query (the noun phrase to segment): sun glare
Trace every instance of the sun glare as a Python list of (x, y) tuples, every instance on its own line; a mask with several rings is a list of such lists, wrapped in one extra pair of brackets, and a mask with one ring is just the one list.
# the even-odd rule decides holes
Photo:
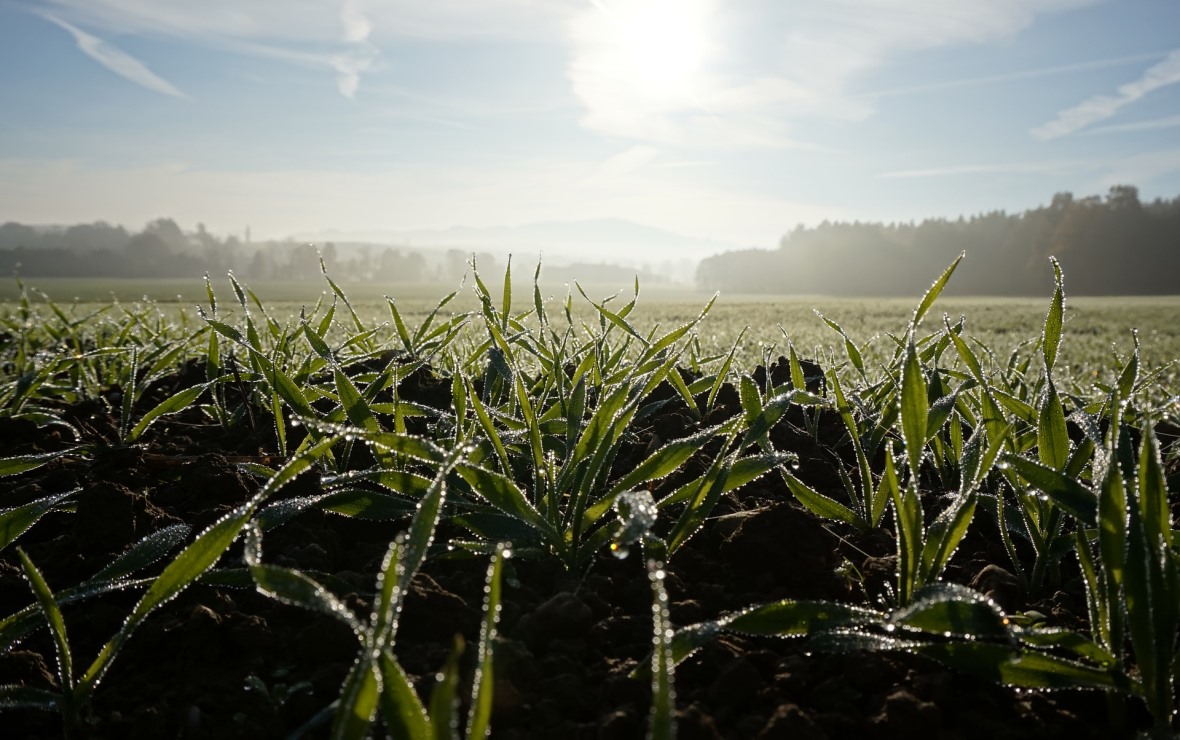
[(694, 81), (704, 62), (708, 46), (703, 3), (690, 0), (634, 0), (610, 3), (600, 0), (594, 4), (610, 18), (615, 35), (616, 63), (626, 71), (629, 81), (645, 94), (691, 94)]

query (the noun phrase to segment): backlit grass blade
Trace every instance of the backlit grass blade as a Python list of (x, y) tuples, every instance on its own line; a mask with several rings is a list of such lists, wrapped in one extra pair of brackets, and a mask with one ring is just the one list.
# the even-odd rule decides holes
[(1140, 348), (1138, 331), (1133, 329), (1132, 334), (1134, 347), (1131, 355), (1121, 372), (1116, 384), (1118, 391), (1119, 397), (1125, 399), (1130, 398), (1138, 380), (1140, 361)]
[(414, 345), (400, 312), (397, 307), (394, 299), (386, 297), (386, 299), (398, 335), (407, 353), (414, 354)]
[(343, 489), (333, 491), (318, 499), (315, 505), (320, 509), (344, 516), (373, 521), (387, 521), (401, 519), (414, 512), (414, 501), (360, 489)]
[(340, 620), (347, 624), (358, 637), (363, 637), (363, 629), (349, 608), (338, 598), (313, 579), (296, 570), (263, 563), (261, 545), (262, 531), (257, 525), (249, 525), (246, 530), (244, 552), (244, 558), (259, 592), (284, 603), (315, 611)]
[(961, 252), (959, 256), (948, 266), (942, 274), (931, 286), (924, 295), (913, 315), (911, 322), (912, 327), (916, 328), (938, 297), (958, 265), (965, 256), (965, 252)]
[(98, 582), (123, 578), (156, 562), (184, 541), (192, 531), (188, 524), (179, 523), (156, 531), (143, 538), (130, 549), (90, 578), (87, 582)]
[(480, 466), (463, 463), (456, 467), (457, 472), (471, 486), (474, 491), (498, 509), (546, 534), (551, 534), (552, 530), (548, 521), (528, 500), (526, 495), (512, 479), (499, 473), (488, 470)]
[(501, 606), (504, 561), (511, 556), (510, 544), (499, 543), (489, 565), (486, 581), (482, 623), (476, 661), (476, 670), (473, 682), (472, 697), (467, 723), (467, 739), (472, 740), (487, 737), (490, 733), (490, 724), (493, 705), (494, 675), (494, 647)]
[(917, 591), (909, 605), (890, 614), (889, 623), (900, 628), (923, 631), (942, 637), (959, 636), (973, 639), (1011, 640), (1011, 636), (1005, 616), (994, 602), (970, 588), (954, 583), (931, 583)]
[(919, 362), (912, 334), (907, 343), (903, 365), (900, 412), (901, 422), (912, 479), (916, 481), (918, 477), (925, 443), (929, 409), (925, 374)]
[(177, 413), (191, 406), (213, 383), (209, 382), (184, 389), (174, 394), (147, 412), (130, 431), (125, 439), (129, 443), (135, 442), (157, 419), (163, 416)]
[(734, 342), (728, 354), (718, 370), (706, 401), (706, 409), (712, 409), (715, 400), (717, 395), (727, 379), (728, 375), (738, 348), (748, 328), (742, 329), (737, 338)]
[(36, 469), (54, 460), (72, 453), (79, 447), (72, 447), (60, 451), (0, 458), (0, 477), (10, 476)]
[(433, 740), (454, 740), (458, 729), (458, 714), (457, 710), (459, 674), (459, 659), (464, 650), (465, 644), (461, 635), (456, 635), (445, 665), (437, 675), (437, 680), (430, 697), (429, 712)]
[(1037, 432), (1038, 452), (1041, 463), (1056, 470), (1062, 470), (1069, 458), (1070, 446), (1064, 410), (1052, 379), (1047, 379), (1047, 390), (1039, 412), (1039, 420)]
[(664, 583), (665, 573), (662, 564), (648, 560), (647, 569), (652, 591), (653, 636), (652, 640), (651, 675), (652, 701), (647, 736), (648, 740), (672, 740), (676, 735), (674, 678), (675, 666), (672, 647), (673, 630), (670, 622), (668, 596)]
[(1062, 271), (1060, 265), (1055, 257), (1049, 257), (1053, 269), (1055, 285), (1049, 311), (1046, 316), (1042, 338), (1042, 350), (1047, 376), (1051, 373), (1057, 358), (1062, 335), (1064, 316), (1064, 297)]
[(380, 696), (381, 684), (378, 669), (372, 659), (365, 657), (357, 660), (353, 665), (345, 681), (339, 699), (330, 737), (334, 740), (362, 740), (369, 737), (369, 731), (376, 714)]
[[(897, 544), (898, 604), (903, 607), (909, 604), (916, 590), (922, 585), (921, 576), (921, 558), (924, 540), (922, 513), (917, 487), (917, 480), (912, 477), (903, 491), (891, 484), (891, 491), (893, 496)], [(886, 455), (886, 477), (893, 477), (892, 463)]]
[(968, 368), (973, 378), (978, 382), (983, 383), (984, 379), (981, 365), (978, 358), (969, 346), (951, 326), (949, 321), (949, 317), (944, 316), (944, 321), (947, 331), (947, 335), (951, 340), (960, 358)]
[(0, 551), (5, 548), (31, 527), (45, 514), (50, 511), (61, 502), (82, 489), (76, 489), (67, 493), (38, 499), (23, 505), (9, 509), (0, 512)]
[[(859, 494), (854, 488), (848, 489), (858, 512), (858, 517), (864, 522), (869, 514), (867, 509), (872, 508), (868, 504), (872, 491), (872, 476), (870, 466), (861, 441), (860, 431), (836, 372), (833, 370), (828, 372), (828, 378), (836, 404), (836, 409), (849, 435), (856, 456), (861, 486)], [(878, 518), (868, 523), (874, 527)]]
[(967, 533), (976, 505), (976, 495), (973, 490), (967, 494), (956, 497), (953, 503), (936, 518), (927, 529), (925, 541), (922, 551), (919, 578), (922, 583), (930, 583), (940, 575), (956, 549)]
[(446, 456), (446, 452), (441, 448), (426, 438), (413, 435), (387, 432), (375, 433), (362, 432), (358, 433), (371, 445), (399, 454), (406, 455), (430, 463), (442, 462)]
[(1109, 688), (1125, 690), (1130, 689), (1130, 680), (1115, 670), (1088, 665), (1046, 653), (1029, 651), (1014, 652), (1009, 645), (998, 643), (961, 641), (957, 642), (910, 644), (907, 651), (922, 655), (954, 668), (1009, 686), (1033, 689), (1074, 688)]
[(58, 666), (58, 670), (64, 702), (70, 706), (74, 688), (73, 667), (72, 657), (64, 620), (57, 601), (44, 578), (28, 556), (20, 547), (16, 550), (26, 577), (48, 625), (55, 644)]
[(792, 474), (783, 469), (779, 471), (792, 494), (803, 506), (816, 515), (829, 520), (842, 521), (858, 529), (865, 529), (869, 526), (862, 517), (846, 506), (820, 493), (804, 483)]
[(866, 377), (866, 372), (863, 358), (859, 350), (838, 323), (826, 317), (816, 309), (814, 313), (832, 329), (841, 335), (843, 340), (846, 354), (851, 364), (857, 371), (862, 379)]
[(507, 451), (501, 438), (500, 432), (496, 429), (492, 419), (483, 403), (479, 398), (479, 394), (475, 392), (470, 380), (465, 379), (466, 397), (470, 402), (486, 438), (490, 441), (496, 453), (501, 470), (510, 472), (511, 468)]
[(1026, 481), (1040, 490), (1059, 506), (1086, 526), (1095, 527), (1098, 505), (1097, 496), (1090, 490), (1072, 478), (1061, 472), (1018, 455), (1004, 455), (1004, 460)]
[[(659, 448), (615, 483), (607, 497), (609, 499), (623, 491), (636, 488), (648, 482), (666, 477), (678, 469), (694, 454), (703, 448), (707, 442), (717, 434), (718, 428), (714, 427), (668, 442)], [(610, 504), (599, 503), (592, 509), (587, 510), (588, 515), (593, 509), (603, 514)]]
[(392, 737), (407, 740), (431, 740), (430, 719), (417, 694), (403, 670), (390, 650), (385, 649), (379, 657), (380, 672), (382, 679), (380, 704), (382, 709), (383, 721)]

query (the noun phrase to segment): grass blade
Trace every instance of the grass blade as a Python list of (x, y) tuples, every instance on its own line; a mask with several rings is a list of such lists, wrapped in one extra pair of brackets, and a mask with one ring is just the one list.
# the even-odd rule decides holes
[(69, 454), (78, 449), (76, 446), (60, 451), (0, 458), (0, 477), (10, 476), (36, 469), (54, 460)]
[(163, 401), (146, 413), (127, 435), (126, 441), (130, 443), (134, 442), (160, 417), (182, 411), (194, 403), (213, 382), (201, 384), (179, 391)]
[(1055, 257), (1049, 257), (1054, 271), (1055, 286), (1049, 311), (1046, 317), (1042, 338), (1043, 357), (1046, 370), (1046, 375), (1050, 375), (1056, 361), (1063, 331), (1064, 309), (1063, 279), (1060, 265)]
[(675, 665), (672, 648), (673, 632), (670, 622), (668, 596), (664, 583), (665, 573), (663, 566), (655, 561), (648, 561), (647, 568), (652, 590), (653, 642), (651, 665), (652, 706), (649, 718), (647, 738), (651, 740), (672, 740), (676, 735), (674, 676)]
[(21, 548), (16, 548), (23, 570), (48, 625), (55, 644), (63, 700), (68, 706), (74, 687), (73, 668), (71, 652), (66, 630), (66, 625), (57, 601), (41, 573)]
[(68, 497), (82, 489), (76, 489), (68, 493), (42, 498), (14, 508), (0, 511), (0, 551), (5, 548), (31, 527), (44, 515)]
[(929, 414), (926, 378), (918, 359), (912, 333), (907, 343), (903, 367), (900, 414), (902, 427), (912, 480), (917, 480), (926, 439), (926, 430)]
[(957, 266), (964, 257), (966, 252), (961, 252), (959, 256), (949, 265), (938, 279), (929, 288), (915, 310), (910, 325), (915, 328), (919, 325), (925, 315), (932, 306), (938, 297)]
[(476, 671), (473, 681), (473, 693), (467, 723), (467, 739), (472, 740), (489, 736), (491, 715), (493, 706), (494, 667), (493, 656), (496, 631), (501, 609), (501, 584), (505, 560), (511, 556), (510, 544), (499, 543), (489, 566), (485, 588), (484, 615), (477, 652)]

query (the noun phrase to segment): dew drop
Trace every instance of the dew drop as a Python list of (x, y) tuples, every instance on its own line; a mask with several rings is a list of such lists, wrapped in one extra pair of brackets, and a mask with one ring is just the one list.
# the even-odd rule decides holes
[(628, 546), (617, 543), (612, 543), (610, 547), (612, 554), (619, 559), (624, 559), (629, 556), (630, 550)]

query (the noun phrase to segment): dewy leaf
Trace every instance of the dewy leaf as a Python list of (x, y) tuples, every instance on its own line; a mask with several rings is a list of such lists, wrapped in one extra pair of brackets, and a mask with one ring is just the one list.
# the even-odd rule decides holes
[(807, 509), (818, 516), (837, 521), (842, 521), (860, 529), (865, 529), (868, 525), (861, 517), (846, 506), (822, 494), (805, 484), (793, 475), (784, 470), (779, 470), (792, 493), (800, 502)]
[(191, 527), (183, 522), (158, 530), (146, 536), (125, 553), (109, 564), (88, 580), (87, 583), (112, 580), (123, 578), (157, 561), (184, 541), (191, 532)]
[(551, 534), (550, 524), (531, 503), (521, 489), (511, 478), (474, 464), (462, 463), (455, 467), (460, 476), (470, 485), (477, 495), (481, 496), (498, 509), (544, 533)]
[(611, 495), (635, 488), (649, 481), (662, 478), (674, 472), (695, 453), (704, 447), (717, 432), (715, 427), (671, 441), (658, 449), (616, 483), (611, 490)]
[(199, 398), (210, 385), (217, 381), (212, 381), (182, 390), (174, 394), (147, 412), (131, 430), (127, 437), (127, 442), (134, 442), (146, 431), (149, 426), (162, 416), (176, 413), (187, 408)]
[(989, 639), (1006, 640), (1011, 638), (1007, 622), (998, 607), (993, 602), (972, 589), (952, 583), (933, 583), (919, 590), (910, 605), (897, 611), (890, 615), (890, 622), (898, 626), (939, 635), (950, 635), (966, 636), (972, 639)]
[(464, 640), (460, 634), (456, 634), (444, 668), (436, 676), (436, 683), (430, 698), (429, 716), (434, 740), (453, 740), (458, 729), (457, 692), (459, 677), (459, 659), (465, 648)]
[(493, 705), (494, 673), (493, 650), (501, 607), (504, 561), (512, 555), (508, 543), (498, 543), (489, 566), (485, 588), (484, 612), (476, 661), (476, 673), (473, 679), (472, 699), (467, 722), (467, 739), (473, 740), (490, 735), (490, 724)]
[(674, 676), (675, 664), (672, 647), (673, 631), (670, 622), (668, 596), (664, 583), (665, 573), (662, 564), (649, 560), (647, 568), (652, 590), (653, 644), (651, 663), (651, 677), (652, 699), (647, 736), (649, 740), (673, 740), (676, 734)]
[(244, 557), (258, 591), (279, 601), (330, 616), (346, 623), (359, 638), (363, 639), (363, 629), (353, 614), (343, 602), (313, 579), (298, 571), (263, 563), (261, 559), (261, 530), (255, 523), (247, 528)]
[(382, 651), (379, 660), (382, 683), (381, 703), (384, 721), (392, 737), (407, 740), (430, 740), (431, 736), (430, 720), (417, 694), (403, 670), (389, 649)]
[(902, 428), (912, 479), (917, 479), (926, 438), (926, 428), (928, 420), (928, 409), (927, 386), (924, 372), (919, 362), (912, 334), (907, 343), (904, 360), (900, 411)]
[(1043, 334), (1042, 343), (1043, 356), (1047, 375), (1051, 373), (1057, 357), (1063, 331), (1064, 305), (1063, 279), (1060, 265), (1055, 257), (1049, 257), (1055, 276), (1055, 287), (1049, 311), (1046, 317)]
[(72, 660), (65, 622), (57, 601), (48, 585), (40, 572), (22, 549), (18, 548), (17, 552), (27, 579), (48, 624), (55, 643), (58, 661), (60, 679), (64, 696), (71, 695), (74, 687)]
[(376, 714), (381, 686), (378, 670), (372, 659), (361, 658), (355, 662), (342, 688), (330, 737), (334, 740), (362, 740), (369, 736), (369, 729)]
[(79, 448), (72, 447), (64, 450), (53, 452), (0, 458), (0, 477), (12, 476), (38, 468), (53, 460), (69, 454)]
[(1098, 506), (1097, 495), (1073, 478), (1063, 473), (1018, 455), (1009, 454), (1004, 457), (1005, 462), (1011, 465), (1021, 477), (1033, 486), (1039, 489), (1059, 506), (1086, 526), (1095, 526)]
[(51, 510), (62, 501), (81, 490), (80, 488), (63, 494), (41, 498), (20, 506), (0, 511), (0, 551), (5, 548), (31, 527), (45, 514)]
[(938, 297), (959, 263), (965, 257), (965, 252), (961, 252), (959, 256), (950, 264), (942, 274), (931, 286), (923, 297), (915, 311), (912, 320), (912, 326), (916, 328)]
[(976, 495), (973, 489), (965, 495), (959, 495), (951, 505), (938, 516), (928, 529), (922, 552), (919, 574), (921, 582), (930, 583), (939, 576), (967, 532), (976, 506)]
[(1056, 470), (1062, 470), (1069, 458), (1070, 448), (1065, 416), (1063, 407), (1052, 380), (1047, 379), (1047, 391), (1040, 409), (1037, 436), (1039, 457), (1043, 464)]

